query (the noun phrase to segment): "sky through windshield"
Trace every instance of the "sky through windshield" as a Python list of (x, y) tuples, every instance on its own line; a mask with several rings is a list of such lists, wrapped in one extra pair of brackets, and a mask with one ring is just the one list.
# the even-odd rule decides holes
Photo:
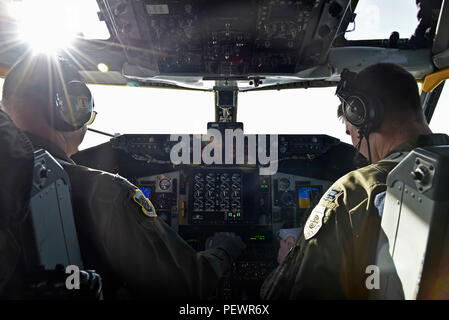
[[(206, 133), (207, 122), (214, 121), (214, 93), (186, 90), (177, 90), (115, 86), (89, 85), (94, 97), (96, 109), (99, 114), (92, 128), (111, 133)], [(244, 122), (244, 132), (250, 134), (256, 133), (301, 134), (328, 134), (350, 144), (350, 138), (345, 134), (344, 125), (336, 119), (336, 108), (339, 102), (335, 95), (335, 88), (317, 88), (315, 89), (296, 89), (240, 93), (238, 99), (238, 121)], [(349, 39), (366, 39), (387, 38), (392, 31), (398, 31), (403, 38), (409, 38), (417, 24), (415, 0), (360, 0), (357, 10), (356, 29), (345, 36)], [(449, 104), (449, 89), (444, 89), (431, 126), (434, 131), (447, 132), (443, 119)], [(80, 148), (81, 150), (110, 140), (109, 138), (89, 131)], [(93, 22), (97, 8), (91, 6), (94, 1), (86, 0), (68, 1), (80, 8), (84, 5), (89, 5), (89, 9), (81, 10)], [(83, 28), (90, 31), (89, 37), (99, 37), (101, 26), (90, 22)], [(0, 88), (4, 80), (0, 79)]]

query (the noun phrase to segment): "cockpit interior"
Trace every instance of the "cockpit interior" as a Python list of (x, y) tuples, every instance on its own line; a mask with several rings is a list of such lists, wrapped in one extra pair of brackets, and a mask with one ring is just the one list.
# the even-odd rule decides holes
[[(346, 35), (359, 22), (356, 8), (366, 1), (350, 0), (238, 0), (220, 1), (198, 0), (98, 0), (93, 2), (96, 19), (105, 26), (108, 36), (104, 39), (91, 39), (79, 32), (69, 47), (57, 53), (77, 65), (85, 82), (93, 85), (147, 87), (170, 90), (203, 91), (213, 96), (214, 117), (200, 131), (208, 134), (178, 134), (176, 128), (170, 128), (170, 134), (109, 134), (107, 142), (82, 150), (71, 158), (78, 164), (120, 175), (139, 188), (152, 203), (160, 217), (197, 251), (206, 250), (206, 238), (221, 233), (231, 233), (241, 237), (247, 247), (235, 263), (231, 272), (222, 279), (214, 297), (220, 300), (258, 300), (263, 280), (278, 266), (279, 240), (290, 230), (302, 230), (309, 214), (335, 180), (367, 163), (365, 158), (354, 162), (355, 150), (351, 144), (328, 134), (245, 134), (245, 123), (239, 121), (239, 95), (249, 92), (335, 88), (345, 67), (356, 72), (375, 62), (388, 62), (400, 64), (416, 78), (422, 90), (421, 97), (426, 116), (431, 119), (449, 73), (449, 2), (444, 0), (422, 19), (416, 19), (416, 28), (424, 19), (431, 38), (417, 39), (394, 31), (380, 39), (349, 40)], [(2, 0), (0, 6), (0, 76), (4, 77), (9, 69), (28, 48), (28, 42), (15, 41), (20, 31), (19, 20), (6, 9), (9, 5), (25, 6), (28, 2)]]

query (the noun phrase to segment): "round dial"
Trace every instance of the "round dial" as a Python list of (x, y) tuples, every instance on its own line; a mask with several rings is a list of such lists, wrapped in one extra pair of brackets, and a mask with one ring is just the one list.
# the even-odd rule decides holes
[(199, 173), (195, 175), (194, 178), (195, 181), (200, 183), (204, 182), (204, 178), (202, 174), (200, 173)]
[(194, 185), (194, 189), (197, 190), (202, 190), (203, 186), (201, 183), (195, 183)]
[(206, 176), (206, 181), (211, 183), (215, 182), (216, 177), (215, 174), (211, 173), (208, 173)]
[(206, 192), (206, 194), (207, 198), (212, 199), (215, 197), (215, 193), (214, 189), (208, 189)]
[(236, 199), (232, 202), (231, 206), (233, 210), (240, 210), (240, 206), (241, 206), (240, 200)]
[(233, 174), (232, 177), (232, 181), (235, 183), (239, 183), (241, 182), (241, 178), (239, 174)]
[(220, 192), (221, 197), (224, 199), (228, 198), (230, 194), (230, 193), (228, 189), (222, 189)]
[(225, 173), (221, 175), (220, 178), (221, 182), (224, 183), (229, 183), (230, 181), (230, 179), (229, 174)]
[(229, 210), (230, 205), (229, 202), (230, 201), (223, 200), (220, 204), (220, 209), (223, 210)]
[(290, 206), (294, 205), (294, 199), (291, 193), (285, 192), (281, 197), (281, 199), (280, 199), (283, 206)]
[(194, 193), (195, 198), (199, 198), (202, 197), (202, 190), (195, 190)]
[(160, 189), (164, 191), (169, 189), (171, 187), (171, 183), (170, 179), (166, 178), (162, 178), (159, 182), (159, 185)]
[(208, 200), (207, 202), (206, 200), (205, 206), (206, 210), (210, 211), (214, 211), (215, 207), (215, 202), (210, 200)]

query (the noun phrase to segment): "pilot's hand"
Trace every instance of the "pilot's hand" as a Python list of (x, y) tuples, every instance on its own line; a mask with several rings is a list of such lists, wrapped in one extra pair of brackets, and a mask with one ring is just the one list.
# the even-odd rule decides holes
[(295, 244), (296, 240), (299, 236), (299, 235), (302, 230), (302, 228), (296, 227), (298, 228), (294, 228), (280, 229), (278, 235), (279, 241), (280, 239), (279, 246), (278, 256), (277, 260), (280, 265), (282, 262), (293, 247)]
[(284, 259), (295, 244), (296, 238), (292, 236), (289, 236), (285, 239), (281, 239), (280, 242), (280, 246), (278, 252), (278, 256), (277, 260), (279, 264), (283, 264), (282, 263)]
[(233, 260), (237, 259), (238, 257), (246, 247), (246, 245), (239, 236), (237, 236), (231, 233), (219, 233), (221, 234), (216, 234), (212, 237), (209, 237), (206, 241), (205, 246), (206, 244), (206, 249), (221, 249), (225, 251)]

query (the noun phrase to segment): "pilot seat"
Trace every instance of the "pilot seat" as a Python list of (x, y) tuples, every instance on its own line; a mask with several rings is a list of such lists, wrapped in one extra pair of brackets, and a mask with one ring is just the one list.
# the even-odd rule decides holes
[(376, 265), (379, 267), (381, 280), (377, 298), (384, 299), (449, 299), (449, 146), (437, 146), (415, 149), (405, 156), (401, 162), (389, 173), (387, 180), (387, 191), (381, 225)]
[(0, 299), (102, 299), (102, 284), (101, 277), (93, 271), (84, 271), (76, 230), (72, 208), (69, 177), (61, 165), (46, 151), (41, 149), (34, 151), (32, 144), (25, 134), (16, 127), (6, 113), (0, 109), (0, 148), (2, 155), (0, 159), (0, 175), (2, 179), (0, 186), (0, 255), (2, 263), (0, 267)]

